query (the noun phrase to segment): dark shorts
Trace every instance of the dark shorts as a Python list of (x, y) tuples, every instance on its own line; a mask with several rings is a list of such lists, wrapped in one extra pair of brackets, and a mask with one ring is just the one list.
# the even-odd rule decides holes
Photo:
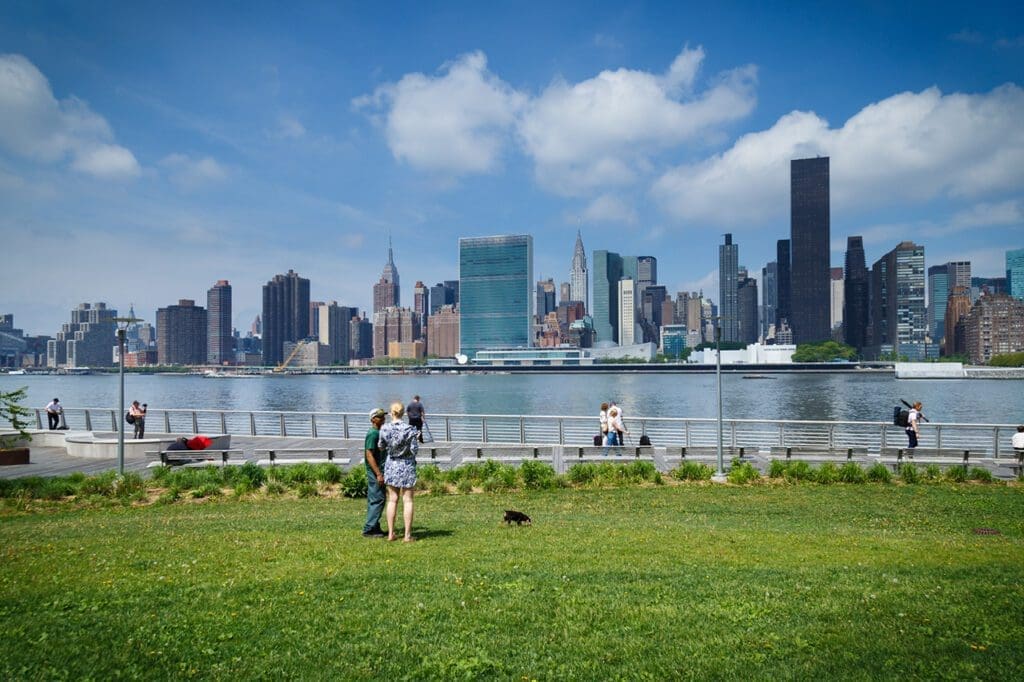
[(422, 418), (409, 417), (408, 421), (409, 425), (419, 430), (422, 430), (423, 422)]

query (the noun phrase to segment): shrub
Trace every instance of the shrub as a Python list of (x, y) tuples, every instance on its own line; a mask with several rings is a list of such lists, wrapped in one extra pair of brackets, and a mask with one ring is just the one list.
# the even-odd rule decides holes
[(783, 460), (774, 459), (771, 462), (769, 469), (768, 476), (771, 478), (780, 478), (784, 477), (789, 464)]
[(252, 484), (249, 480), (245, 479), (235, 484), (233, 491), (234, 496), (237, 498), (241, 498), (256, 491), (258, 488)]
[(867, 475), (861, 466), (855, 462), (846, 462), (839, 469), (838, 474), (839, 480), (845, 483), (863, 483), (867, 481)]
[(206, 483), (191, 491), (191, 496), (194, 498), (203, 498), (220, 496), (222, 492), (221, 488), (217, 485), (213, 483)]
[(356, 465), (352, 467), (341, 480), (341, 492), (343, 496), (353, 498), (363, 498), (367, 496), (368, 492), (368, 486), (365, 466)]
[[(325, 484), (335, 484), (342, 480), (344, 473), (339, 466), (330, 462), (317, 464), (313, 468), (313, 476), (315, 480)], [(363, 467), (365, 474), (365, 465)]]
[(892, 477), (891, 473), (887, 467), (881, 462), (876, 462), (867, 470), (866, 474), (867, 480), (874, 482), (889, 483)]
[(833, 484), (839, 480), (839, 469), (833, 462), (824, 462), (815, 470), (814, 479), (818, 484)]
[(145, 483), (140, 475), (135, 472), (129, 472), (114, 480), (113, 493), (120, 497), (129, 497), (137, 494), (145, 490)]
[[(518, 474), (514, 467), (493, 462), (498, 466), (493, 467), (485, 466), (485, 469), (489, 470), (490, 474), (483, 482), (482, 488), (488, 492), (514, 489), (518, 481)], [(489, 460), (488, 465), (493, 464)]]
[(419, 466), (417, 469), (417, 478), (418, 484), (421, 482), (428, 484), (444, 479), (444, 475), (440, 468), (434, 464), (428, 464), (430, 465)]
[(814, 480), (814, 473), (807, 461), (798, 460), (789, 462), (786, 468), (785, 474), (785, 478), (790, 481)]
[(943, 475), (941, 469), (937, 464), (932, 463), (926, 465), (922, 473), (922, 478), (929, 481), (939, 480)]
[(703, 463), (690, 461), (684, 461), (678, 467), (671, 472), (672, 476), (679, 480), (710, 480), (714, 473), (714, 469), (708, 465)]
[(79, 491), (79, 495), (95, 495), (110, 496), (114, 491), (115, 479), (117, 475), (115, 471), (110, 471), (94, 476), (88, 477), (80, 484)]
[(456, 490), (461, 494), (468, 494), (472, 492), (473, 484), (468, 478), (464, 478), (457, 483)]
[(298, 483), (297, 490), (297, 494), (299, 498), (319, 497), (319, 492), (315, 484), (310, 482)]
[(665, 482), (661, 472), (655, 471), (653, 479), (653, 483), (659, 486), (664, 485)]
[(248, 483), (253, 489), (257, 489), (263, 485), (267, 479), (267, 474), (265, 470), (253, 462), (247, 462), (237, 469), (237, 476), (240, 481)]
[(265, 490), (267, 494), (276, 496), (284, 494), (288, 489), (280, 481), (272, 480), (267, 482)]
[(157, 499), (157, 504), (170, 504), (180, 499), (181, 494), (178, 488), (173, 486), (164, 491)]
[(981, 467), (971, 467), (969, 474), (969, 478), (972, 480), (987, 483), (993, 482), (993, 474), (988, 470)]
[(730, 483), (739, 484), (744, 484), (761, 481), (761, 474), (750, 462), (744, 462), (739, 464), (734, 464), (727, 475), (727, 479)]
[(652, 462), (641, 460), (637, 460), (621, 466), (619, 473), (624, 482), (632, 483), (636, 483), (653, 480), (657, 472), (656, 468)]
[(953, 482), (965, 482), (968, 478), (968, 472), (966, 468), (962, 466), (954, 466), (947, 469), (944, 474), (946, 479)]
[(171, 468), (165, 465), (162, 465), (152, 469), (152, 480), (158, 482), (163, 482), (170, 474)]
[(76, 486), (67, 478), (59, 478), (49, 479), (38, 491), (38, 496), (43, 499), (52, 500), (59, 500), (74, 495), (77, 490)]
[(547, 490), (557, 487), (557, 478), (553, 467), (544, 462), (533, 460), (528, 460), (523, 462), (519, 469), (519, 473), (522, 479), (524, 487), (531, 490)]
[(920, 475), (915, 464), (911, 463), (903, 463), (899, 469), (899, 475), (902, 481), (906, 484), (917, 484), (920, 480)]
[(586, 485), (591, 483), (596, 479), (597, 473), (597, 466), (591, 463), (577, 463), (572, 466), (567, 473), (568, 480), (573, 484), (578, 485)]

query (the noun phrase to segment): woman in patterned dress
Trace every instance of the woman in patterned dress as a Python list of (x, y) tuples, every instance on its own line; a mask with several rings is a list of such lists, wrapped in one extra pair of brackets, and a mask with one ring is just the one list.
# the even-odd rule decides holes
[(416, 481), (416, 456), (418, 452), (418, 431), (402, 420), (405, 410), (402, 402), (395, 402), (390, 406), (391, 422), (380, 429), (380, 444), (387, 454), (384, 469), (384, 480), (387, 487), (387, 496), (386, 517), (389, 541), (396, 540), (394, 529), (399, 492), (401, 492), (403, 503), (404, 533), (404, 542), (414, 541), (411, 531), (413, 520), (413, 507), (414, 488)]

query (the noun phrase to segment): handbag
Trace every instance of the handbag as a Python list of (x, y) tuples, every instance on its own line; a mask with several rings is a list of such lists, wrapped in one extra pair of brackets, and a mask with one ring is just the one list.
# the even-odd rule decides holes
[(125, 414), (125, 419), (126, 423), (130, 424), (134, 424), (135, 422), (135, 417), (129, 412)]

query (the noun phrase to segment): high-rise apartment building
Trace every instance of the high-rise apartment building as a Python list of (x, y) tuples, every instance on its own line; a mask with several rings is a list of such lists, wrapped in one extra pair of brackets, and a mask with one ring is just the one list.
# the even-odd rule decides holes
[(570, 300), (582, 301), (585, 309), (589, 309), (588, 302), (588, 293), (589, 285), (587, 263), (584, 248), (580, 231), (578, 229), (571, 266), (570, 275)]
[(965, 329), (962, 322), (970, 312), (972, 306), (969, 286), (954, 286), (949, 293), (944, 319), (945, 326), (942, 347), (942, 354), (946, 356), (961, 355), (966, 353)]
[(460, 314), (454, 305), (444, 305), (428, 319), (427, 350), (427, 355), (440, 358), (454, 358), (459, 351), (459, 332)]
[(263, 286), (262, 338), (263, 360), (264, 365), (279, 365), (285, 358), (283, 350), (285, 341), (297, 342), (309, 336), (309, 322), (310, 282), (290, 269), (286, 275), (276, 275)]
[(725, 234), (724, 243), (719, 246), (719, 307), (720, 325), (722, 330), (721, 337), (722, 342), (737, 342), (741, 340), (739, 332), (738, 281), (739, 260), (738, 245), (732, 243), (732, 234)]
[(207, 352), (206, 363), (215, 365), (234, 364), (234, 339), (232, 325), (232, 288), (227, 280), (218, 280), (213, 287), (208, 290), (207, 297)]
[(569, 282), (562, 282), (559, 286), (559, 290), (560, 294), (558, 298), (560, 303), (565, 302), (572, 300), (571, 297), (571, 286)]
[(776, 317), (774, 321), (777, 330), (782, 328), (784, 321), (788, 327), (791, 311), (792, 294), (791, 289), (791, 273), (790, 240), (777, 240), (777, 280)]
[(620, 321), (619, 340), (619, 345), (624, 346), (638, 344), (642, 339), (642, 333), (636, 321), (637, 301), (637, 294), (636, 283), (633, 279), (623, 278), (618, 283), (617, 294), (618, 308), (618, 317)]
[(399, 274), (394, 262), (391, 241), (389, 236), (388, 261), (384, 267), (380, 280), (373, 286), (373, 312), (375, 313), (389, 307), (400, 307), (400, 287)]
[(867, 345), (868, 316), (869, 306), (869, 275), (866, 265), (862, 236), (850, 236), (847, 240), (847, 247), (845, 256), (843, 316), (844, 338), (845, 343), (859, 350)]
[(770, 330), (774, 329), (777, 306), (778, 286), (778, 276), (777, 261), (771, 261), (762, 268), (762, 297), (761, 320), (761, 335), (762, 339), (768, 339)]
[(617, 344), (619, 340), (618, 293), (618, 282), (623, 276), (623, 258), (617, 253), (604, 250), (595, 250), (593, 258), (593, 291), (591, 316), (593, 321), (596, 344), (607, 341)]
[(984, 295), (975, 303), (965, 320), (965, 340), (966, 350), (973, 364), (987, 364), (993, 356), (1024, 351), (1024, 301), (1004, 294)]
[(369, 320), (363, 317), (354, 317), (350, 322), (350, 358), (353, 360), (366, 360), (373, 358), (373, 325)]
[(871, 273), (871, 356), (878, 357), (891, 352), (898, 358), (906, 358), (911, 361), (922, 361), (926, 356), (927, 321), (925, 307), (925, 280), (924, 247), (905, 241), (882, 257), (873, 265)]
[(422, 281), (417, 281), (414, 286), (413, 301), (413, 311), (419, 315), (421, 321), (425, 321), (430, 313), (430, 289), (426, 287)]
[(505, 235), (492, 237), (464, 238), (459, 239), (460, 263), (460, 352), (472, 359), (479, 350), (498, 347), (530, 347), (532, 335), (533, 264), (533, 240), (531, 235)]
[(410, 343), (421, 339), (421, 320), (418, 314), (408, 308), (389, 307), (373, 314), (373, 358), (380, 358), (389, 355), (392, 343)]
[(156, 311), (157, 330), (157, 349), (158, 363), (164, 365), (201, 365), (207, 363), (208, 353), (207, 332), (208, 326), (207, 311), (203, 308), (195, 305), (194, 300), (180, 299), (177, 305), (171, 305)]
[(927, 312), (929, 334), (933, 344), (940, 345), (944, 338), (946, 326), (945, 321), (945, 313), (950, 293), (954, 287), (960, 286), (969, 288), (971, 280), (971, 265), (969, 261), (959, 261), (928, 267), (928, 299)]
[(1005, 257), (1006, 265), (1006, 271), (1007, 291), (1009, 295), (1019, 300), (1024, 300), (1024, 248), (1006, 251)]
[(830, 312), (830, 183), (828, 157), (791, 160), (791, 263), (790, 267), (791, 299), (790, 326), (797, 344), (831, 339)]
[(430, 310), (431, 315), (435, 313), (442, 307), (446, 305), (457, 306), (457, 280), (451, 281), (440, 282), (431, 287), (429, 296)]
[(653, 256), (637, 256), (637, 285), (638, 291), (649, 286), (657, 285), (658, 281), (657, 272), (657, 258)]
[(557, 308), (555, 284), (553, 279), (537, 281), (536, 288), (535, 317), (539, 320), (543, 320), (548, 314)]
[(758, 289), (756, 279), (749, 277), (746, 268), (740, 268), (737, 278), (737, 311), (738, 317), (737, 340), (748, 345), (758, 342), (760, 329), (758, 311)]
[(64, 366), (73, 367), (113, 367), (114, 348), (116, 344), (117, 310), (107, 308), (104, 302), (96, 303), (82, 303), (75, 309), (71, 311), (71, 321), (62, 325), (61, 331), (57, 333), (55, 338), (47, 341), (47, 366), (55, 368)]
[(328, 304), (320, 304), (317, 316), (319, 326), (316, 337), (321, 344), (326, 346), (327, 350), (324, 364), (341, 365), (348, 365), (351, 358), (351, 320), (358, 316), (358, 310), (352, 307), (340, 306), (335, 301)]

